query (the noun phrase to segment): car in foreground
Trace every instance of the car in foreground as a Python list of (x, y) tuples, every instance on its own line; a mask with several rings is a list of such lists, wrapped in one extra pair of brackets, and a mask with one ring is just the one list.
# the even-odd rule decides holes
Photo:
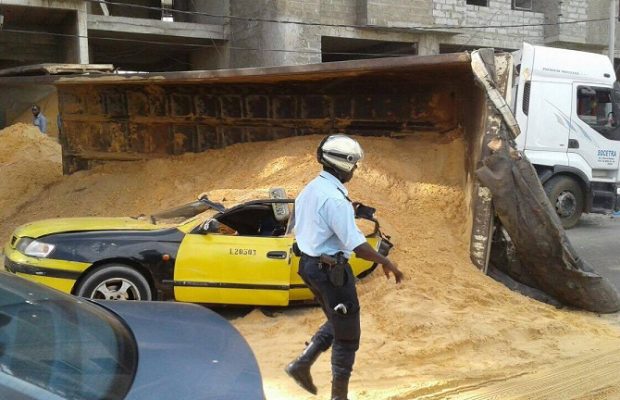
[(101, 399), (149, 400), (154, 398), (179, 400), (212, 399), (264, 399), (262, 380), (254, 354), (244, 339), (230, 323), (216, 313), (200, 305), (169, 302), (134, 302), (94, 301), (65, 294), (5, 272), (0, 272), (0, 399), (88, 400)]
[[(295, 253), (290, 208), (294, 200), (283, 198), (282, 190), (271, 190), (272, 198), (250, 201), (228, 208), (203, 196), (196, 201), (146, 218), (69, 218), (38, 221), (17, 228), (4, 248), (6, 270), (65, 292), (92, 299), (123, 300), (173, 300), (196, 303), (271, 306), (285, 306), (295, 302), (311, 301), (314, 297), (297, 273), (299, 258)], [(368, 242), (385, 256), (392, 246), (388, 237), (381, 232), (372, 208), (355, 203), (356, 215), (369, 224)], [(350, 261), (355, 275), (360, 278), (368, 274), (376, 267), (373, 263), (353, 257)], [(168, 222), (174, 219), (182, 219), (177, 223)]]

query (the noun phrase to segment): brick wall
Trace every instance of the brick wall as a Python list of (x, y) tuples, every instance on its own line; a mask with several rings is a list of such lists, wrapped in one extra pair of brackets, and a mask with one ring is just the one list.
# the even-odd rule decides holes
[(410, 27), (429, 26), (433, 23), (432, 0), (358, 0), (360, 11), (365, 13), (360, 20), (360, 23), (369, 25), (393, 27)]
[[(437, 30), (442, 27), (485, 26), (530, 25), (541, 24), (545, 22), (544, 14), (539, 12), (512, 10), (512, 0), (489, 0), (489, 7), (467, 5), (465, 0), (433, 0), (433, 17)], [(484, 29), (468, 29), (452, 30), (452, 32), (461, 32), (446, 41), (446, 43), (472, 46), (510, 48), (519, 49), (523, 41), (534, 43), (543, 43), (543, 26), (527, 26), (525, 27), (496, 27)]]
[[(560, 11), (559, 22), (564, 22), (584, 20), (588, 19), (588, 10), (587, 3), (582, 0), (563, 0), (560, 5)], [(560, 40), (564, 42), (577, 43), (585, 44), (587, 41), (588, 23), (578, 23), (576, 24), (565, 24), (559, 26)]]
[[(231, 14), (238, 16), (312, 22), (318, 25), (308, 25), (232, 20), (231, 25), (232, 67), (305, 64), (321, 61), (321, 36), (418, 43), (420, 54), (436, 54), (442, 44), (451, 49), (486, 47), (519, 49), (524, 41), (532, 43), (583, 49), (600, 52), (606, 44), (607, 22), (585, 24), (543, 25), (549, 23), (599, 18), (608, 14), (608, 0), (562, 0), (533, 0), (534, 11), (512, 10), (512, 0), (489, 0), (488, 7), (467, 5), (465, 0), (236, 0), (231, 3)], [(355, 26), (377, 26), (389, 28), (410, 28), (410, 30), (389, 30), (361, 29)], [(249, 48), (259, 50), (234, 50), (234, 46)], [(484, 29), (472, 28), (468, 26), (492, 26)], [(431, 29), (415, 30), (420, 27), (431, 27)]]
[[(609, 20), (609, 2), (604, 0), (588, 1), (588, 19), (600, 19), (603, 21), (595, 21), (587, 24), (587, 28), (586, 39), (588, 44), (596, 45), (600, 45), (600, 51), (605, 52), (607, 51), (609, 30), (609, 23), (605, 20)], [(616, 50), (620, 44), (620, 22), (616, 22)], [(615, 54), (619, 54), (617, 50)]]

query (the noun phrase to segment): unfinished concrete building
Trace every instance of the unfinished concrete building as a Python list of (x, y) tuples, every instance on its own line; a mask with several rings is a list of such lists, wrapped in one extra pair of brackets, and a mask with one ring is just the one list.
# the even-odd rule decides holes
[(112, 64), (125, 70), (142, 71), (187, 70), (299, 64), (403, 54), (436, 54), (482, 47), (517, 49), (522, 41), (601, 52), (607, 47), (608, 0), (589, 1), (579, 0), (395, 0), (388, 2), (376, 0), (50, 0), (2, 0), (0, 9), (4, 22), (0, 35), (0, 68), (42, 63)]
[[(381, 0), (1, 0), (0, 61), (0, 76), (32, 74), (41, 72), (16, 68), (28, 65), (50, 63), (77, 64), (105, 64), (124, 71), (172, 71), (293, 65), (354, 59), (417, 54), (427, 55), (463, 51), (481, 47), (518, 49), (523, 41), (545, 45), (579, 49), (601, 53), (607, 49), (609, 0), (392, 0), (388, 2)], [(30, 102), (38, 101), (53, 92), (53, 86), (12, 86), (4, 78), (0, 100), (0, 127), (16, 121)]]

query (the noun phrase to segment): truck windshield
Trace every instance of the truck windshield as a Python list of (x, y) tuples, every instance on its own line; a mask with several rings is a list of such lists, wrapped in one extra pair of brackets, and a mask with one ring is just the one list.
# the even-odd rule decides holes
[(122, 398), (130, 388), (137, 361), (137, 352), (133, 336), (116, 317), (96, 305), (54, 291), (16, 276), (0, 272), (0, 398), (49, 398), (86, 399)]
[(579, 86), (577, 93), (577, 111), (578, 117), (606, 138), (612, 140), (620, 140), (620, 126), (619, 122), (620, 114), (617, 110), (619, 102), (617, 101), (620, 97), (616, 89), (586, 86)]

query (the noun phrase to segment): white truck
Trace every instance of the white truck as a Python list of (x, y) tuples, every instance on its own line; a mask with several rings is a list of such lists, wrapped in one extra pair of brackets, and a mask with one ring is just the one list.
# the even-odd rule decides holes
[(524, 152), (536, 169), (541, 181), (565, 228), (573, 227), (578, 221), (582, 213), (610, 213), (619, 209), (620, 185), (619, 163), (620, 145), (620, 127), (617, 121), (620, 117), (620, 91), (613, 65), (606, 56), (590, 53), (524, 44), (523, 50), (513, 53), (515, 69), (514, 85), (511, 98), (513, 111), (522, 133), (516, 138), (517, 147)]

